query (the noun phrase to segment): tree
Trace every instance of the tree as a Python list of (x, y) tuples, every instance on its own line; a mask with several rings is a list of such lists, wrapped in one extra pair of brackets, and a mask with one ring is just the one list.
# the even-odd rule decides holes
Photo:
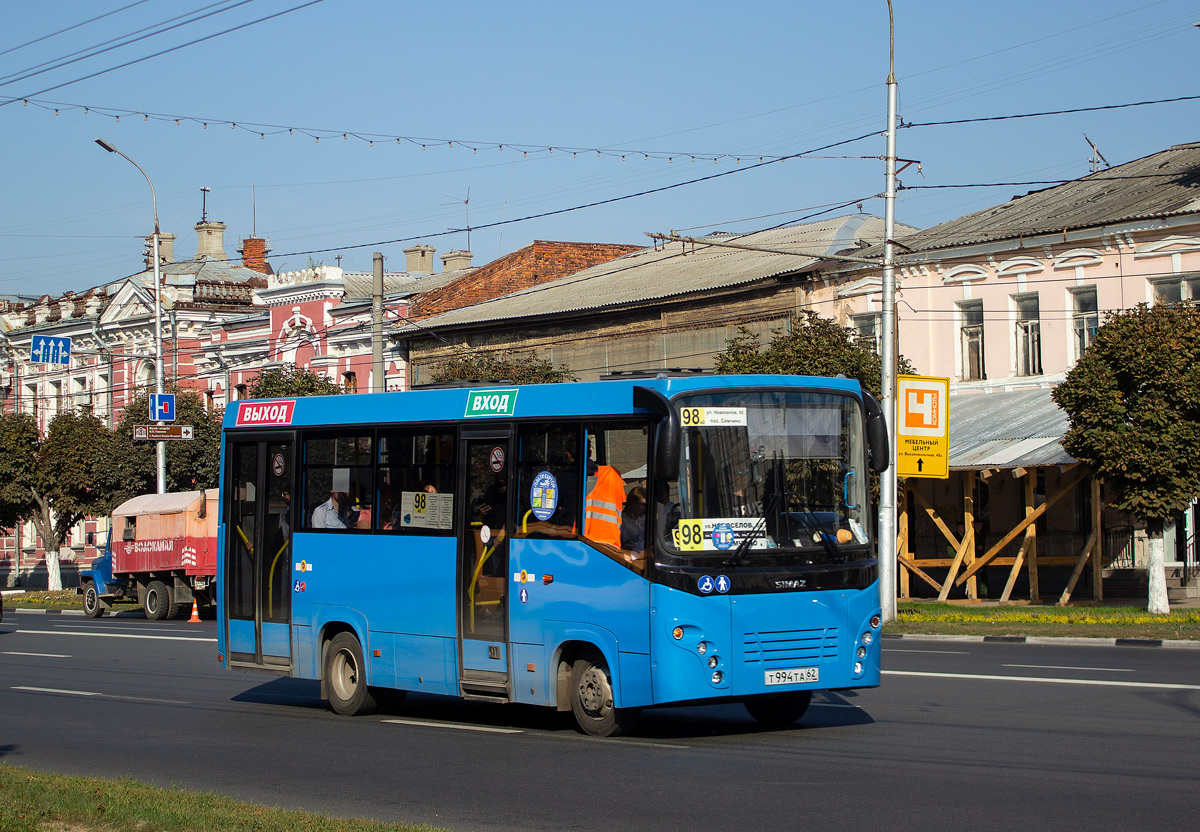
[(577, 377), (567, 365), (561, 365), (556, 369), (549, 361), (537, 357), (533, 353), (480, 352), (452, 357), (435, 368), (430, 376), (434, 382), (463, 381), (509, 382), (516, 384), (531, 384), (569, 382), (578, 381)]
[[(199, 490), (216, 487), (218, 483), (221, 425), (220, 414), (209, 412), (201, 396), (197, 392), (176, 390), (176, 423), (193, 426), (193, 441), (166, 441), (166, 488), (167, 492)], [(115, 427), (112, 445), (101, 464), (102, 475), (113, 506), (137, 495), (154, 492), (156, 485), (155, 442), (133, 439), (133, 426), (149, 422), (148, 391), (141, 391), (127, 402), (121, 419)]]
[(308, 369), (299, 367), (294, 364), (287, 364), (264, 370), (248, 388), (248, 398), (261, 399), (281, 397), (298, 397), (324, 395), (335, 395), (343, 392), (340, 386), (326, 378)]
[(107, 458), (113, 436), (100, 419), (85, 410), (57, 414), (50, 422), (45, 437), (40, 436), (35, 417), (27, 413), (0, 415), (0, 523), (11, 527), (24, 520), (31, 521), (42, 540), (46, 557), (49, 588), (61, 589), (58, 555), (60, 546), (71, 529), (86, 516), (107, 513), (112, 505), (100, 468), (100, 461)]
[(1132, 309), (1110, 313), (1087, 351), (1051, 395), (1070, 418), (1070, 427), (1062, 446), (1104, 480), (1109, 488), (1108, 503), (1146, 524), (1149, 541), (1149, 612), (1168, 613), (1162, 533), (1164, 524), (1175, 512), (1185, 509), (1200, 490), (1200, 365), (1200, 306), (1149, 306), (1143, 303)]
[[(785, 326), (772, 331), (772, 340), (764, 350), (759, 336), (743, 326), (735, 337), (728, 340), (725, 351), (717, 356), (715, 364), (717, 372), (747, 374), (786, 374), (824, 376), (844, 375), (855, 379), (878, 396), (881, 389), (881, 360), (872, 343), (857, 340), (854, 331), (810, 310), (804, 310), (798, 315), (792, 315)], [(901, 356), (897, 359), (900, 373), (913, 373), (911, 363)]]

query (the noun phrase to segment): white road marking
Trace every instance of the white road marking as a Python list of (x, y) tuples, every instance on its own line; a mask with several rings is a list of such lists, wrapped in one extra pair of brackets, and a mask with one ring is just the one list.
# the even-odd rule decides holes
[(164, 704), (172, 704), (185, 705), (190, 703), (186, 701), (127, 696), (97, 692), (82, 691), (26, 686), (13, 686), (12, 689), (30, 692), (82, 696), (96, 696), (108, 699)]
[(25, 634), (38, 634), (117, 638), (184, 641), (216, 643), (216, 638), (209, 638), (177, 636), (143, 635), (90, 631), (77, 632), (62, 630), (50, 630), (46, 631), (22, 629), (14, 632)]
[(809, 707), (843, 708), (841, 709), (861, 709), (860, 706), (850, 704), (836, 703), (820, 702), (812, 702)]
[(143, 633), (148, 632), (183, 633), (203, 633), (203, 630), (192, 630), (170, 627), (137, 627), (102, 624), (77, 624), (64, 622), (58, 625), (58, 629), (77, 629), (93, 631), (101, 630), (106, 631), (123, 631)]
[(910, 649), (884, 648), (882, 652), (907, 653), (920, 653), (954, 655), (969, 655), (969, 651), (928, 650)]
[(98, 692), (92, 692), (71, 690), (24, 686), (13, 686), (13, 690), (20, 690), (29, 692), (46, 693), (81, 696), (103, 696)]
[(1003, 664), (1002, 667), (1028, 668), (1035, 669), (1074, 670), (1088, 671), (1109, 672), (1137, 672), (1133, 669), (1113, 668), (1091, 667), (1061, 666), (1024, 664)]
[(26, 656), (33, 657), (62, 658), (72, 658), (72, 656), (67, 654), (35, 653), (37, 652), (6, 651), (2, 651), (4, 655)]
[(1176, 690), (1200, 690), (1200, 685), (1166, 683), (1132, 682), (1109, 680), (1091, 680), (1064, 678), (997, 675), (884, 670), (883, 675), (965, 679), (969, 680), (1026, 682), (1119, 687)]
[(523, 733), (522, 729), (501, 728), (442, 722), (412, 720), (404, 719), (386, 719), (380, 721), (385, 723), (425, 727), (446, 728), (460, 730), (506, 734), (512, 734)]

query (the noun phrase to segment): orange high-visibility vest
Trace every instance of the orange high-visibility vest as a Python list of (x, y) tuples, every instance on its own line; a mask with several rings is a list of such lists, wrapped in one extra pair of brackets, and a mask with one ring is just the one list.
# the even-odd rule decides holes
[(610, 466), (600, 466), (596, 473), (596, 484), (586, 497), (584, 535), (588, 539), (609, 544), (620, 549), (621, 543), (620, 534), (621, 514), (625, 501), (624, 483), (618, 471)]

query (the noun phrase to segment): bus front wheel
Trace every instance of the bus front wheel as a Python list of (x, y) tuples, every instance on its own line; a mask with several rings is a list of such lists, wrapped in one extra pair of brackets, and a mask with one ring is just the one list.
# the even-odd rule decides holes
[(774, 727), (782, 727), (794, 723), (806, 713), (812, 698), (812, 690), (786, 692), (775, 695), (768, 695), (746, 700), (744, 704), (751, 717), (763, 725)]
[(361, 647), (356, 637), (347, 631), (335, 635), (329, 644), (326, 656), (325, 675), (330, 706), (338, 714), (351, 716), (372, 713), (376, 707), (376, 701), (367, 685), (366, 670)]
[(100, 599), (94, 583), (88, 582), (85, 589), (83, 603), (85, 615), (90, 618), (99, 618), (104, 614), (105, 609)]
[(614, 707), (614, 698), (610, 674), (603, 658), (595, 653), (584, 653), (572, 664), (570, 697), (573, 714), (581, 730), (588, 735), (604, 737), (617, 736), (631, 731), (637, 721), (640, 712), (635, 709), (622, 709)]

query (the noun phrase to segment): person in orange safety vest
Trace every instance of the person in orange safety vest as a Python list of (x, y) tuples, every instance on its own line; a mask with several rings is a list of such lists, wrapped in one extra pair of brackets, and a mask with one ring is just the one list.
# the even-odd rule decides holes
[(585, 510), (584, 536), (590, 540), (609, 544), (617, 548), (621, 546), (620, 530), (625, 497), (624, 482), (619, 472), (611, 466), (598, 466), (595, 485), (586, 497)]

